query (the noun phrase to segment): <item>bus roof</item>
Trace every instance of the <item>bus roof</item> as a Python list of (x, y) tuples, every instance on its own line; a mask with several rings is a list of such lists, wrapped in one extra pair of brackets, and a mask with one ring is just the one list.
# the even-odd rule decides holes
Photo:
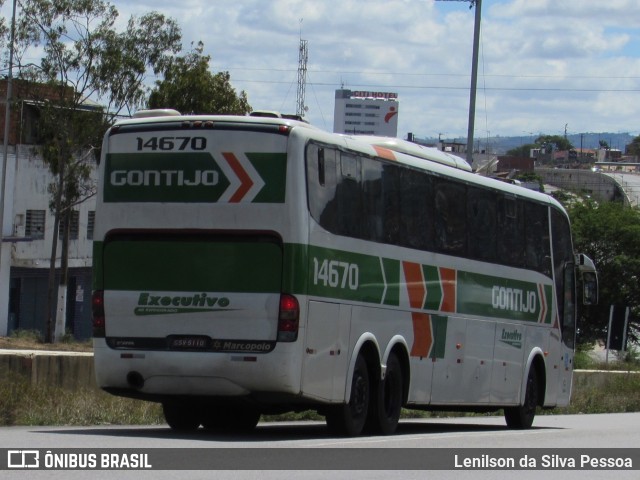
[(402, 153), (467, 171), (473, 171), (468, 163), (463, 159), (454, 155), (449, 154), (432, 147), (428, 147), (404, 140), (392, 137), (373, 136), (363, 135), (350, 135), (347, 137), (373, 145), (383, 147), (398, 153)]
[[(350, 135), (331, 133), (305, 122), (282, 116), (196, 115), (181, 115), (173, 110), (158, 110), (156, 111), (145, 111), (142, 115), (129, 119), (119, 120), (113, 127), (132, 125), (162, 123), (191, 122), (212, 122), (246, 124), (284, 125), (293, 128), (300, 127), (314, 132), (313, 137), (318, 136), (328, 141), (332, 137), (336, 144), (341, 144), (350, 149), (376, 152), (379, 156), (381, 151), (393, 152), (394, 160), (420, 168), (438, 171), (442, 174), (453, 175), (451, 169), (457, 170), (457, 177), (473, 183), (504, 191), (518, 196), (525, 197), (556, 206), (561, 211), (565, 211), (561, 204), (549, 195), (475, 174), (464, 159), (438, 150), (432, 147), (427, 147), (397, 138), (365, 135)], [(424, 160), (431, 162), (431, 166), (426, 166)]]

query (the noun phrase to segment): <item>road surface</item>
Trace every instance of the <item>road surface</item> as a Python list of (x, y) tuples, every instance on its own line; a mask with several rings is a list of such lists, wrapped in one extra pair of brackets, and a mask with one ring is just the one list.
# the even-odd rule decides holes
[[(131, 426), (67, 427), (0, 427), (0, 448), (25, 451), (38, 451), (43, 464), (46, 451), (55, 454), (60, 462), (69, 460), (69, 455), (94, 454), (98, 465), (102, 454), (113, 452), (129, 455), (125, 462), (139, 461), (140, 470), (115, 470), (76, 471), (72, 468), (64, 470), (23, 470), (15, 469), (0, 471), (0, 478), (59, 479), (101, 478), (188, 479), (342, 479), (393, 480), (438, 478), (451, 479), (600, 479), (613, 478), (620, 480), (640, 478), (640, 427), (640, 413), (623, 414), (538, 416), (531, 430), (507, 430), (502, 417), (473, 417), (454, 419), (402, 420), (396, 435), (387, 437), (365, 436), (352, 439), (330, 436), (323, 423), (314, 422), (274, 424), (261, 423), (251, 435), (212, 434), (202, 430), (192, 433), (177, 433), (164, 426), (148, 427)], [(584, 452), (592, 456), (600, 455), (622, 462), (629, 457), (634, 469), (608, 469), (586, 470), (570, 464), (570, 458), (579, 458)], [(519, 463), (525, 456), (537, 458), (538, 469), (518, 467), (510, 471), (495, 463), (506, 463), (510, 458)], [(465, 467), (465, 462), (492, 461), (495, 465), (483, 470)], [(144, 471), (143, 454), (151, 452), (146, 463), (154, 468)], [(205, 463), (206, 469), (192, 470)], [(548, 455), (543, 466), (541, 460), (543, 454)], [(560, 470), (563, 461), (568, 469)], [(407, 470), (409, 464), (417, 467)]]

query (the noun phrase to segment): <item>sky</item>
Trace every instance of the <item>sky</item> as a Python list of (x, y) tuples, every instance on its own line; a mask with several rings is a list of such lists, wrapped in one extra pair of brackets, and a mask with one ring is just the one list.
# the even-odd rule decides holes
[[(213, 72), (229, 71), (234, 89), (245, 92), (253, 109), (295, 113), (300, 39), (307, 40), (308, 53), (306, 93), (307, 119), (314, 125), (332, 131), (335, 89), (397, 92), (399, 99), (398, 136), (404, 138), (409, 131), (421, 138), (441, 137), (452, 140), (466, 138), (475, 12), (468, 1), (422, 0), (180, 0), (111, 0), (120, 13), (122, 28), (130, 16), (156, 10), (176, 19), (181, 28), (185, 52), (202, 40)], [(483, 0), (474, 137), (518, 136), (531, 141), (540, 134), (559, 135), (589, 132), (640, 133), (640, 0)], [(149, 77), (150, 86), (156, 78)]]

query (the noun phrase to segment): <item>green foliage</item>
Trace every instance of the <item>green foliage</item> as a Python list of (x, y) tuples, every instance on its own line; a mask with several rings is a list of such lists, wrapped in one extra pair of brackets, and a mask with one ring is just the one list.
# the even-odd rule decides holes
[[(600, 295), (599, 305), (581, 309), (578, 324), (579, 332), (578, 339), (579, 343), (592, 343), (598, 339), (606, 339), (610, 305), (615, 304), (631, 306), (632, 318), (637, 318), (640, 311), (640, 288), (638, 282), (640, 275), (640, 209), (630, 208), (615, 202), (597, 204), (593, 202), (580, 202), (568, 207), (573, 227), (574, 249), (589, 256), (595, 262), (598, 273)], [(630, 338), (637, 339), (638, 325), (631, 322)]]
[(252, 111), (245, 92), (236, 93), (230, 82), (230, 74), (226, 72), (211, 73), (209, 64), (211, 60), (210, 56), (203, 55), (204, 46), (201, 42), (184, 56), (173, 58), (164, 65), (163, 71), (164, 79), (157, 82), (149, 97), (148, 108), (172, 108), (186, 114), (229, 114), (244, 115)]
[(0, 426), (23, 425), (98, 425), (102, 424), (147, 425), (164, 423), (161, 409), (159, 405), (147, 402), (116, 397), (97, 390), (88, 388), (77, 391), (56, 387), (32, 386), (28, 377), (0, 367), (0, 376), (3, 380), (0, 384)]
[(640, 135), (636, 137), (632, 140), (632, 141), (627, 147), (627, 153), (630, 155), (640, 156)]
[(11, 338), (27, 341), (35, 343), (42, 343), (42, 337), (41, 333), (37, 330), (23, 329), (17, 329), (12, 331)]
[(526, 144), (512, 149), (511, 149), (506, 152), (506, 155), (518, 157), (529, 158), (531, 150), (534, 149), (540, 148), (540, 145), (536, 144)]
[(557, 413), (575, 414), (580, 413), (588, 414), (636, 412), (640, 410), (640, 374), (624, 372), (609, 374), (604, 380), (604, 384), (580, 387), (574, 387), (569, 407), (554, 410)]
[[(535, 143), (539, 145), (553, 147), (553, 151), (566, 151), (574, 149), (574, 147), (568, 139), (563, 136), (557, 135), (542, 135), (536, 139)], [(547, 151), (546, 153), (552, 153)]]

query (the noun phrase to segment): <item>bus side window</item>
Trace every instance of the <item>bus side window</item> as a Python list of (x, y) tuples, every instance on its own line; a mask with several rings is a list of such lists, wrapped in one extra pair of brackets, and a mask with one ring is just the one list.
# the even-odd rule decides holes
[(528, 202), (524, 204), (525, 232), (525, 266), (542, 273), (550, 277), (552, 276), (551, 265), (551, 252), (548, 213), (548, 207), (541, 205)]
[(400, 208), (399, 213), (401, 234), (398, 239), (398, 245), (425, 250), (432, 250), (434, 246), (433, 234), (434, 228), (433, 188), (432, 183), (432, 177), (421, 172), (409, 169), (403, 169), (399, 174), (399, 182)]
[(337, 205), (337, 223), (336, 227), (339, 234), (356, 238), (368, 238), (367, 232), (363, 232), (364, 220), (361, 164), (361, 159), (355, 155), (343, 152), (339, 152), (339, 158), (340, 170), (341, 174), (336, 185), (335, 198)]
[(332, 149), (320, 147), (311, 143), (307, 148), (306, 154), (307, 176), (307, 186), (308, 204), (311, 215), (323, 228), (337, 234), (337, 206), (335, 197), (336, 195), (336, 151)]
[(319, 150), (318, 148), (318, 182), (320, 186), (325, 186), (325, 161), (324, 154), (325, 150), (324, 148), (320, 148)]
[(452, 253), (460, 255), (466, 255), (467, 226), (466, 215), (466, 186), (443, 179), (439, 179), (435, 183), (435, 237), (437, 250), (444, 253)]
[(497, 260), (511, 266), (523, 267), (525, 263), (524, 236), (524, 221), (522, 211), (522, 203), (516, 200), (516, 198), (500, 195), (497, 204)]
[(473, 259), (496, 262), (496, 194), (490, 190), (473, 187), (468, 187), (467, 231), (468, 235), (468, 255)]
[(384, 215), (383, 213), (384, 236), (382, 240), (384, 243), (396, 245), (405, 245), (402, 232), (405, 219), (402, 214), (404, 206), (403, 202), (401, 177), (403, 170), (394, 165), (388, 164), (383, 165), (382, 179), (383, 205)]

